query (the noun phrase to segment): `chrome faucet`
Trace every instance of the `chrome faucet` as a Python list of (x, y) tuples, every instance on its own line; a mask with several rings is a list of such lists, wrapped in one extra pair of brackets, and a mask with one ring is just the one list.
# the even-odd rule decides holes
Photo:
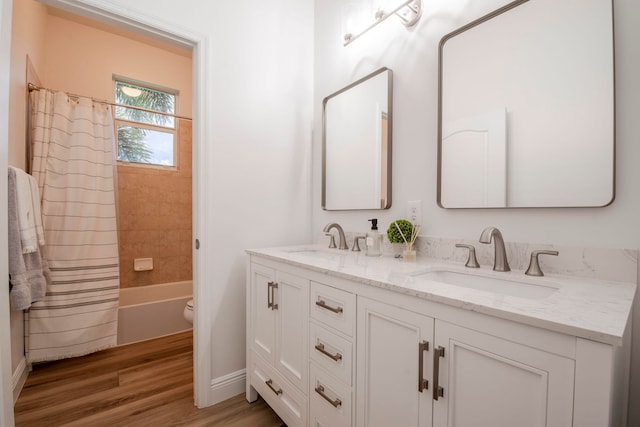
[(508, 272), (510, 269), (508, 262), (503, 238), (501, 232), (495, 227), (488, 227), (483, 230), (479, 239), (480, 243), (490, 244), (493, 239), (494, 245), (494, 263), (493, 270), (496, 271)]
[(339, 242), (338, 249), (349, 250), (348, 246), (346, 242), (346, 238), (344, 232), (344, 231), (340, 225), (336, 223), (329, 223), (324, 227), (323, 232), (327, 235), (331, 236), (331, 242), (329, 248), (336, 248), (335, 241), (331, 232), (329, 231), (333, 228), (337, 229), (339, 236)]

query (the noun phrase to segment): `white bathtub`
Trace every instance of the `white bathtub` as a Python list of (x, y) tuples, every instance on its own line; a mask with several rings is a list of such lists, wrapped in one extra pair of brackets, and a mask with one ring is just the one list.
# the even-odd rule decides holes
[(120, 298), (118, 316), (118, 345), (151, 339), (191, 329), (192, 325), (184, 319), (183, 312), (187, 302), (192, 298), (192, 281), (170, 283), (120, 289)]

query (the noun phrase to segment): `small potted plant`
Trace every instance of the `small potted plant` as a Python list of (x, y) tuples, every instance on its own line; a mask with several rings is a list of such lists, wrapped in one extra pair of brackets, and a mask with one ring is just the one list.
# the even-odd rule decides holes
[(416, 259), (416, 251), (414, 248), (414, 244), (420, 230), (420, 225), (414, 225), (409, 221), (402, 218), (391, 223), (387, 231), (387, 237), (391, 243), (404, 243), (405, 247), (402, 255), (404, 260), (411, 261)]

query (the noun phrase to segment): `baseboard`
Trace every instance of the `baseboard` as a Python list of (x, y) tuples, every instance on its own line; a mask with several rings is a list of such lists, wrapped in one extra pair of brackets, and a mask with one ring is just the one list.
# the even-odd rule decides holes
[(13, 400), (15, 404), (27, 379), (29, 370), (27, 368), (28, 366), (25, 357), (22, 357), (12, 376), (13, 394)]
[(211, 381), (210, 398), (209, 400), (212, 405), (221, 402), (237, 395), (245, 392), (246, 373), (246, 369), (242, 369), (221, 377), (216, 378)]

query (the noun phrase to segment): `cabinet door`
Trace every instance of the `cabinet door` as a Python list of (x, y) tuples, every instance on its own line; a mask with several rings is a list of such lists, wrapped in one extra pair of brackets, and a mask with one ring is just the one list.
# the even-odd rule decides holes
[(276, 336), (275, 325), (276, 312), (272, 307), (271, 303), (273, 296), (273, 283), (275, 283), (275, 271), (271, 269), (258, 264), (251, 264), (251, 297), (250, 301), (251, 319), (251, 345), (254, 351), (272, 364), (275, 362), (275, 350)]
[(274, 290), (274, 303), (276, 307), (276, 326), (277, 346), (275, 367), (294, 385), (306, 393), (308, 366), (308, 313), (309, 283), (307, 279), (278, 271), (276, 275), (277, 286)]
[[(411, 427), (416, 426), (430, 426), (432, 421), (432, 403), (429, 389), (423, 386), (423, 392), (418, 391), (423, 378), (428, 379), (430, 388), (432, 368), (430, 361), (432, 357), (432, 342), (434, 322), (432, 318), (358, 296), (357, 348), (357, 405), (356, 421), (358, 426), (378, 426), (382, 427), (395, 426)], [(423, 342), (429, 342), (428, 352)]]
[(504, 427), (567, 427), (572, 426), (574, 366), (573, 360), (441, 321), (435, 321), (436, 346), (444, 347), (444, 356), (439, 358), (439, 384), (443, 390), (442, 395), (434, 404), (434, 426), (476, 427), (481, 426)]

